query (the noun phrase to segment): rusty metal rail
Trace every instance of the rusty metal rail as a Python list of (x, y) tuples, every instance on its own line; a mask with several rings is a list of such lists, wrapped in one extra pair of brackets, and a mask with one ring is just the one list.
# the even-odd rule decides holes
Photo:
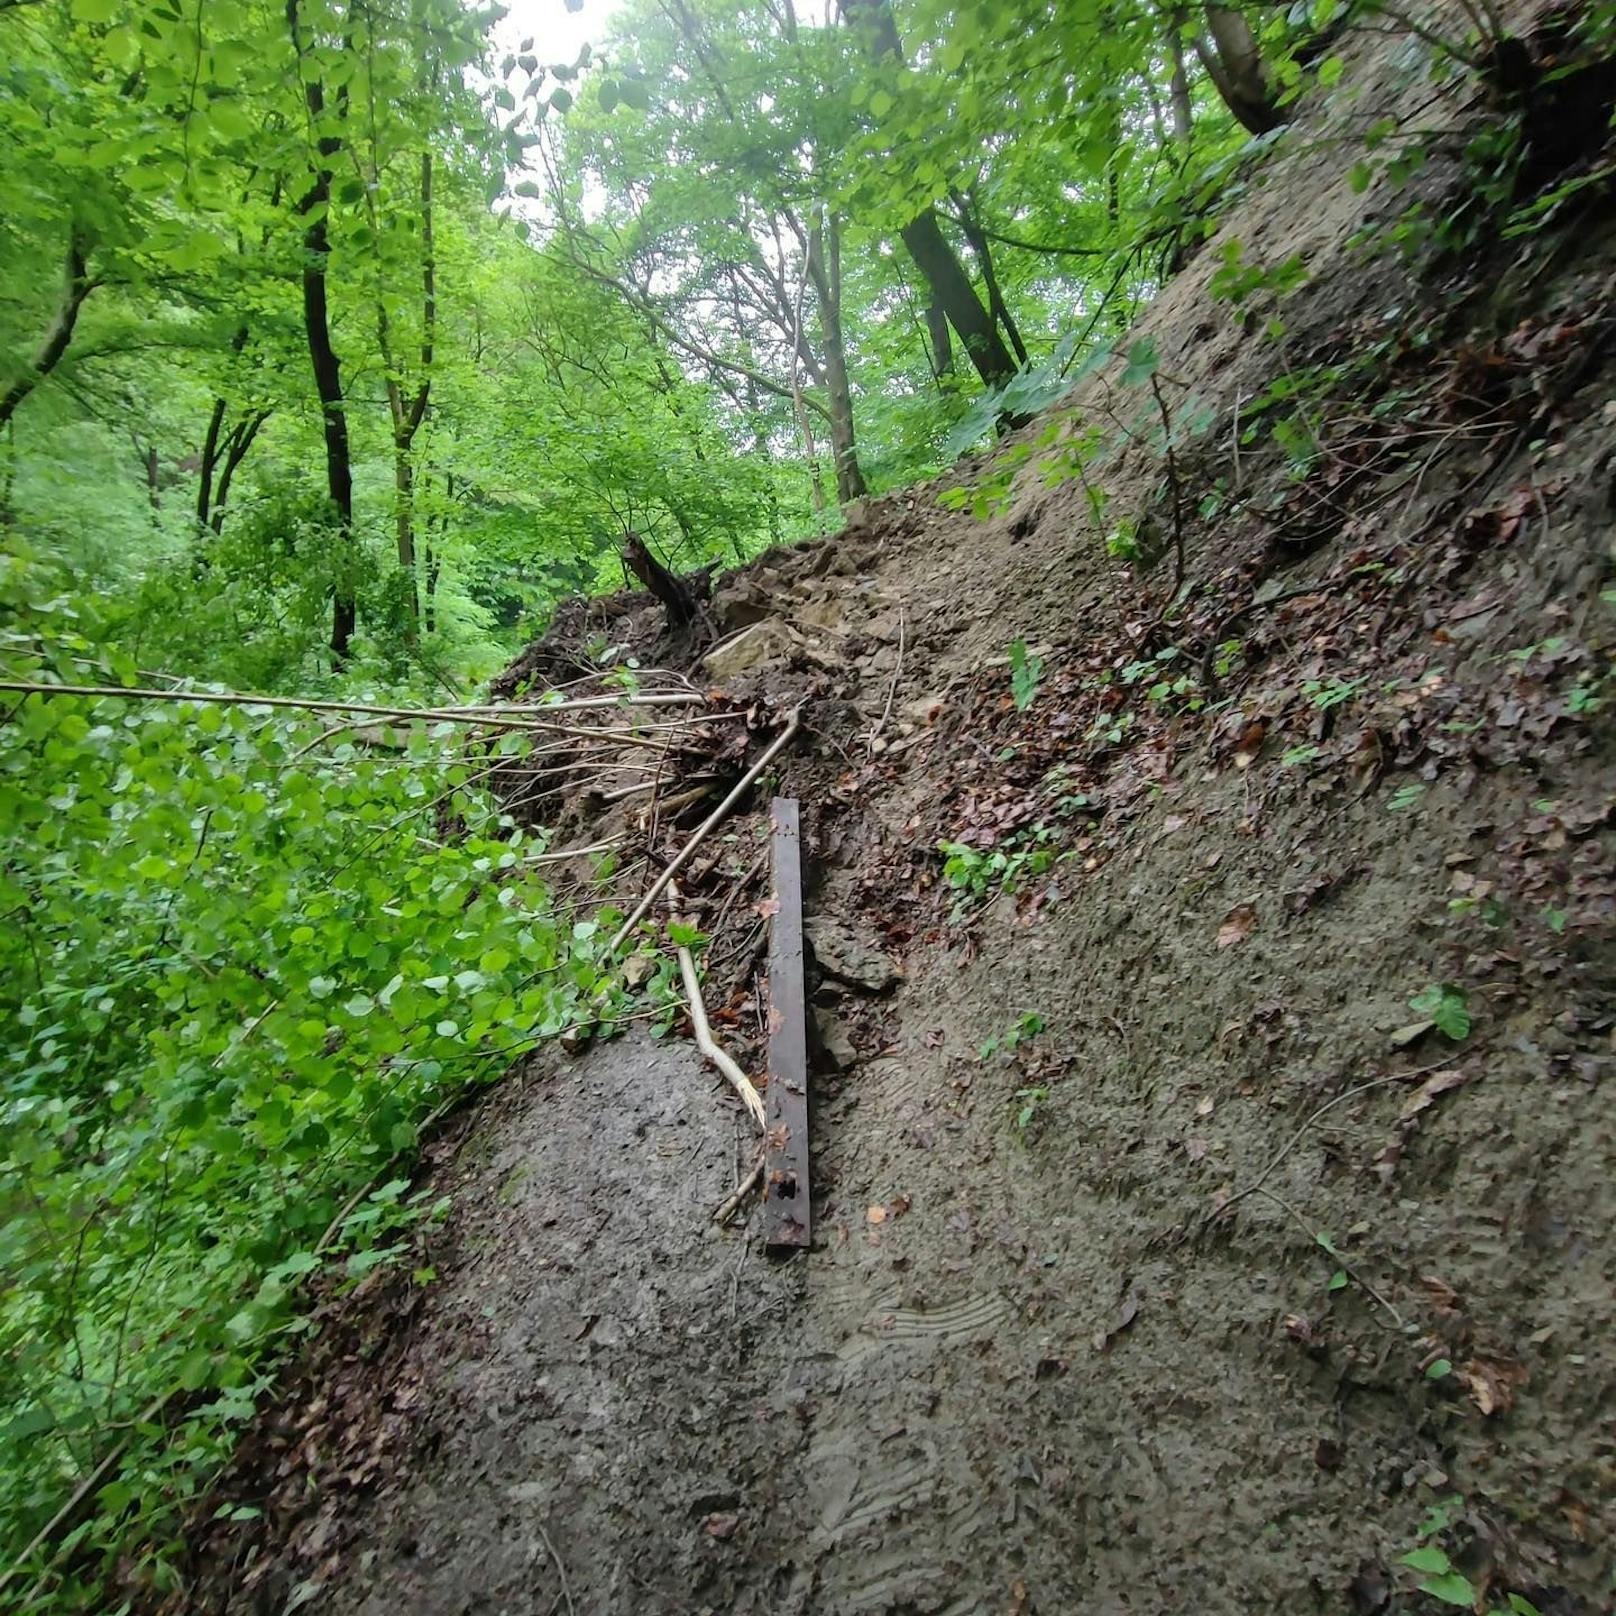
[(804, 972), (799, 803), (793, 799), (775, 798), (771, 804), (772, 866), (768, 976), (768, 1080), (765, 1095), (767, 1114), (763, 1194), (763, 1232), (766, 1245), (773, 1247), (808, 1247), (811, 1237), (807, 1090), (806, 1002)]

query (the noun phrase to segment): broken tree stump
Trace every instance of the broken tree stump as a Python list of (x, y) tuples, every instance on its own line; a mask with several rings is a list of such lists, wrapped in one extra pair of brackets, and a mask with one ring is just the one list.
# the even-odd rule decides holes
[(806, 1010), (803, 941), (799, 803), (793, 799), (775, 798), (771, 804), (772, 860), (768, 978), (768, 1077), (765, 1098), (767, 1116), (763, 1188), (763, 1234), (767, 1247), (808, 1247), (811, 1235), (808, 1134)]
[(627, 533), (621, 556), (625, 568), (665, 606), (670, 624), (675, 627), (686, 627), (696, 618), (699, 603), (695, 594), (683, 581), (660, 562), (638, 534), (631, 531)]

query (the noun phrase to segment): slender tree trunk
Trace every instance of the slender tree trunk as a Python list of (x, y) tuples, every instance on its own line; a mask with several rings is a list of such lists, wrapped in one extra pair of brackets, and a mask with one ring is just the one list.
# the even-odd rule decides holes
[(1003, 297), (994, 266), (989, 238), (981, 227), (973, 206), (967, 198), (955, 192), (953, 198), (962, 229), (981, 270), (990, 314), (1005, 336), (1021, 365), (1027, 364), (1028, 354), (1018, 329)]
[[(331, 340), (327, 282), (330, 248), (327, 221), (331, 202), (332, 160), (343, 145), (339, 137), (325, 134), (318, 139), (318, 159), (312, 184), (299, 204), (298, 213), (305, 218), (302, 288), (305, 331), (323, 422), (328, 495), (336, 514), (341, 543), (341, 565), (333, 582), (333, 609), (330, 645), (333, 664), (339, 671), (346, 665), (356, 624), (356, 601), (350, 568), (353, 539), (352, 474), (349, 436), (339, 360)], [(312, 122), (318, 127), (324, 116), (323, 84), (317, 77), (305, 81), (305, 98)], [(301, 65), (304, 54), (300, 35), (299, 0), (287, 0), (286, 14), (296, 56)]]
[(1187, 149), (1192, 139), (1193, 117), (1191, 97), (1179, 17), (1170, 19), (1167, 37), (1170, 63), (1169, 89), (1174, 136), (1181, 147)]
[(236, 424), (228, 437), (224, 460), (213, 499), (209, 525), (215, 537), (221, 534), (226, 514), (228, 498), (233, 477), (270, 414), (269, 410), (261, 410)]
[(953, 372), (953, 357), (949, 326), (946, 315), (934, 296), (927, 299), (924, 311), (925, 321), (932, 351), (932, 366), (935, 378), (939, 380)]
[(394, 446), (396, 561), (406, 577), (406, 601), (409, 619), (405, 640), (414, 644), (420, 613), (420, 602), (414, 532), (414, 486), (413, 443), (430, 401), (435, 335), (436, 305), (433, 217), (433, 167), (431, 153), (422, 154), (420, 166), (420, 192), (422, 227), (422, 337), (419, 384), (413, 399), (407, 406), (394, 362), (385, 306), (377, 305), (378, 337), (387, 378), (386, 384)]
[(1247, 20), (1241, 12), (1228, 5), (1209, 3), (1204, 8), (1208, 32), (1197, 40), (1197, 53), (1221, 98), (1239, 123), (1253, 134), (1265, 134), (1288, 122), (1288, 113), (1278, 105), (1275, 89)]
[(854, 421), (841, 314), (840, 228), (838, 216), (832, 210), (826, 225), (817, 209), (809, 230), (808, 271), (815, 287), (825, 353), (825, 373), (830, 412), (830, 427), (838, 501), (843, 505), (868, 493), (857, 455)]
[[(981, 302), (956, 253), (943, 234), (934, 209), (929, 206), (899, 232), (902, 240), (963, 344), (983, 383), (990, 388), (1002, 387), (1014, 377), (1017, 367), (994, 322)], [(902, 46), (889, 0), (843, 0), (844, 15), (858, 19), (867, 32), (868, 47), (874, 60), (902, 61)]]
[(97, 283), (89, 279), (87, 262), (89, 249), (88, 236), (75, 225), (70, 229), (64, 293), (51, 325), (34, 358), (25, 371), (0, 396), (0, 427), (6, 426), (21, 403), (56, 366), (68, 350), (82, 305)]

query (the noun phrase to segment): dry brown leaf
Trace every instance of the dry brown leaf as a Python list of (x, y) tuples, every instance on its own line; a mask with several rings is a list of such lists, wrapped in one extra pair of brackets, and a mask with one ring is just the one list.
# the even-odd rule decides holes
[(1430, 1076), (1404, 1105), (1398, 1117), (1398, 1126), (1402, 1127), (1414, 1120), (1432, 1105), (1441, 1095), (1464, 1085), (1468, 1080), (1467, 1074), (1459, 1069), (1446, 1069)]
[(1235, 768), (1242, 770), (1248, 769), (1261, 750), (1266, 732), (1266, 721), (1258, 719), (1249, 724), (1240, 736), (1234, 756)]
[(1465, 1385), (1474, 1403), (1484, 1418), (1508, 1412), (1515, 1400), (1515, 1388), (1525, 1384), (1529, 1374), (1522, 1364), (1475, 1357), (1458, 1372), (1458, 1377)]
[(886, 1206), (877, 1204), (869, 1207), (867, 1211), (867, 1222), (874, 1226), (882, 1224), (887, 1220), (888, 1214)]
[(1237, 945), (1245, 940), (1253, 930), (1257, 919), (1255, 910), (1250, 904), (1241, 904), (1232, 909), (1225, 918), (1216, 936), (1216, 946), (1221, 949)]

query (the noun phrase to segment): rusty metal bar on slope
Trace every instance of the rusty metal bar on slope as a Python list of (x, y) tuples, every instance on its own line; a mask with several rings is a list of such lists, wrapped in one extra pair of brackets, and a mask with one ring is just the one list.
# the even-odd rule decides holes
[(768, 1081), (765, 1093), (767, 1112), (763, 1189), (763, 1231), (765, 1244), (772, 1247), (808, 1247), (811, 1237), (808, 1133), (806, 1003), (804, 976), (799, 803), (793, 799), (775, 798), (771, 804), (772, 868), (768, 978)]

